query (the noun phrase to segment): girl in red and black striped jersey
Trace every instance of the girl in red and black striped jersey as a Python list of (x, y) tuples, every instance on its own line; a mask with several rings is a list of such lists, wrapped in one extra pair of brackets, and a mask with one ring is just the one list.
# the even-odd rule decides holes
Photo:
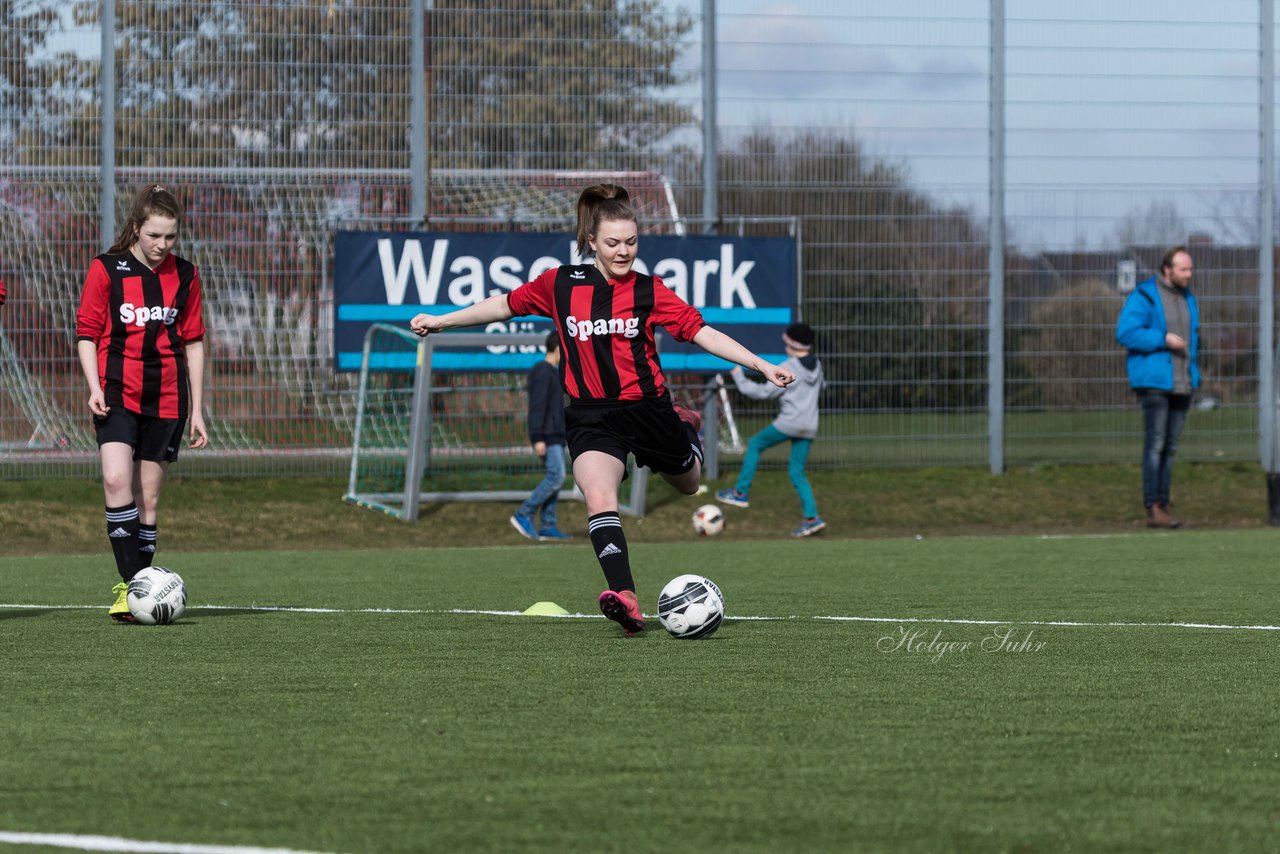
[(699, 312), (679, 298), (657, 277), (634, 272), (638, 241), (637, 219), (625, 188), (604, 184), (586, 188), (578, 200), (578, 252), (594, 256), (594, 264), (566, 265), (550, 270), (507, 294), (498, 294), (467, 308), (441, 315), (418, 314), (410, 322), (411, 329), (422, 336), (452, 328), (501, 321), (528, 314), (553, 318), (561, 340), (560, 378), (570, 400), (566, 413), (566, 432), (575, 482), (586, 499), (589, 537), (609, 586), (599, 597), (600, 610), (631, 636), (644, 628), (618, 509), (618, 490), (625, 476), (628, 455), (657, 472), (683, 494), (695, 495), (700, 481), (702, 449), (697, 434), (700, 417), (673, 405), (655, 348), (655, 328), (662, 325), (676, 340), (695, 343), (707, 352), (759, 372), (775, 385), (784, 386), (795, 379), (790, 372), (764, 361), (735, 340), (707, 325)]
[(88, 406), (92, 415), (101, 458), (108, 536), (122, 582), (112, 588), (116, 598), (108, 613), (114, 619), (133, 622), (125, 597), (127, 583), (141, 568), (151, 565), (157, 541), (156, 512), (162, 483), (188, 429), (190, 448), (203, 448), (209, 442), (202, 413), (205, 332), (199, 275), (193, 264), (172, 254), (182, 210), (173, 194), (160, 185), (149, 185), (140, 192), (112, 247), (92, 261), (85, 280), (77, 317), (77, 347), (80, 364), (89, 388)]

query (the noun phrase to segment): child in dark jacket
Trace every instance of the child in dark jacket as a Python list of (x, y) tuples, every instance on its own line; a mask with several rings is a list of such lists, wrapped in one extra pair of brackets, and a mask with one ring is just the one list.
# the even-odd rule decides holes
[(551, 541), (565, 541), (573, 538), (557, 529), (557, 500), (566, 475), (565, 415), (562, 386), (557, 372), (561, 355), (558, 334), (553, 330), (546, 338), (546, 356), (530, 370), (528, 380), (528, 431), (533, 450), (545, 463), (545, 477), (510, 519), (512, 526), (522, 535), (532, 540)]

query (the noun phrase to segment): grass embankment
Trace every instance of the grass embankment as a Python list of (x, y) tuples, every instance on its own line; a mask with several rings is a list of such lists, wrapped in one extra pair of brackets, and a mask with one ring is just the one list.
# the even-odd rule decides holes
[[(977, 469), (935, 469), (900, 471), (811, 471), (820, 511), (830, 526), (823, 538), (869, 538), (1125, 532), (1143, 528), (1139, 472), (1136, 466), (1057, 466), (1015, 469), (999, 477)], [(440, 504), (424, 507), (419, 523), (406, 523), (343, 503), (344, 481), (323, 478), (205, 479), (175, 476), (165, 485), (160, 514), (161, 550), (202, 551), (485, 545), (522, 542), (507, 522), (515, 503)], [(55, 480), (0, 482), (0, 555), (104, 552), (102, 489), (96, 482)], [(1180, 464), (1175, 475), (1175, 512), (1197, 529), (1243, 529), (1267, 527), (1265, 477), (1255, 464)], [(749, 510), (727, 508), (726, 540), (785, 538), (800, 520), (799, 503), (783, 471), (763, 470), (756, 479)], [(631, 542), (678, 542), (692, 538), (689, 516), (698, 505), (713, 501), (713, 495), (682, 497), (656, 478), (651, 484), (647, 516), (625, 522)], [(585, 516), (581, 503), (561, 503), (561, 528), (580, 537), (585, 535)], [(733, 482), (727, 477), (707, 486), (713, 491)]]

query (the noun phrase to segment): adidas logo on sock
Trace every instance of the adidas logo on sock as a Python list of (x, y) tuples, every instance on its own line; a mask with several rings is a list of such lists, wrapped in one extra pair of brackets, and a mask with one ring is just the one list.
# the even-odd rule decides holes
[(129, 536), (129, 532), (122, 527), (119, 527), (108, 534), (109, 538), (123, 538)]
[(612, 555), (620, 554), (623, 552), (615, 544), (610, 543), (599, 553), (598, 558), (603, 558)]
[(139, 552), (153, 553), (157, 550), (155, 545), (144, 545), (139, 548)]

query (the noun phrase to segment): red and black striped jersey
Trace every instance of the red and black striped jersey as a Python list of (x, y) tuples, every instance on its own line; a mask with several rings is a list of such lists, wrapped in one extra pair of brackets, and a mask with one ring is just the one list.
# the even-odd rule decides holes
[(565, 265), (548, 271), (511, 292), (507, 303), (515, 315), (541, 315), (555, 320), (561, 344), (560, 376), (566, 392), (572, 399), (605, 402), (662, 397), (665, 393), (665, 382), (655, 345), (655, 327), (661, 326), (678, 341), (688, 342), (706, 325), (700, 313), (677, 296), (657, 277), (632, 272), (625, 280), (608, 280), (595, 265)]
[(77, 339), (92, 341), (97, 345), (100, 378), (107, 406), (119, 406), (138, 414), (163, 418), (186, 418), (189, 413), (189, 386), (184, 345), (201, 340), (205, 336), (199, 275), (193, 264), (170, 253), (154, 272), (130, 252), (102, 255), (94, 259), (86, 276), (77, 317)]

